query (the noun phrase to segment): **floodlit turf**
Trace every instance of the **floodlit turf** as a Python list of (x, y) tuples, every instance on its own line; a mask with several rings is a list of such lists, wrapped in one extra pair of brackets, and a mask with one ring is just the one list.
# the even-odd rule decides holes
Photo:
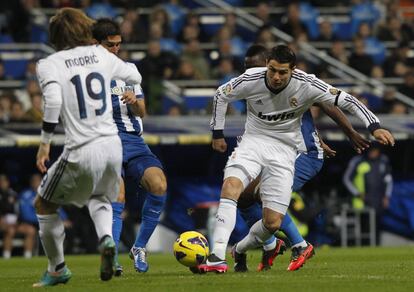
[[(347, 249), (327, 248), (316, 249), (316, 255), (301, 270), (294, 272), (286, 271), (290, 256), (289, 252), (277, 259), (271, 271), (259, 273), (255, 271), (260, 256), (260, 252), (251, 252), (248, 256), (250, 272), (242, 274), (231, 271), (225, 274), (218, 274), (194, 275), (185, 267), (179, 264), (171, 254), (153, 254), (149, 255), (150, 271), (144, 274), (137, 273), (133, 270), (132, 263), (126, 255), (121, 257), (121, 261), (125, 269), (124, 277), (114, 279), (108, 282), (100, 282), (99, 277), (99, 256), (67, 256), (66, 261), (73, 274), (72, 279), (65, 285), (55, 286), (52, 290), (77, 291), (110, 291), (114, 292), (127, 291), (207, 291), (211, 292), (222, 291), (238, 292), (243, 291), (253, 291), (257, 292), (266, 291), (354, 291), (414, 291), (414, 247), (402, 247), (400, 248), (351, 248)], [(23, 291), (32, 290), (31, 285), (39, 279), (46, 266), (46, 258), (38, 257), (31, 260), (16, 258), (9, 260), (0, 260), (0, 291)]]

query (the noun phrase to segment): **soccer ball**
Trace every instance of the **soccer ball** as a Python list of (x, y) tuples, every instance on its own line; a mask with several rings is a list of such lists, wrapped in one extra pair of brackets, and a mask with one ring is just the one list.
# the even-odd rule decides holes
[(195, 267), (205, 261), (209, 253), (209, 247), (207, 239), (200, 233), (195, 231), (188, 231), (181, 234), (176, 240), (173, 246), (174, 256), (179, 262), (185, 266), (190, 267)]

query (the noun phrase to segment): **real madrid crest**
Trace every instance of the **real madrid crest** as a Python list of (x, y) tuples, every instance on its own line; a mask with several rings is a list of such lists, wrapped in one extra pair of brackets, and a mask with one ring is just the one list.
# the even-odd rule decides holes
[(298, 101), (296, 97), (291, 97), (290, 100), (290, 106), (293, 107), (297, 107), (298, 105)]
[(120, 87), (116, 86), (112, 88), (111, 89), (111, 94), (116, 95), (122, 95), (122, 89)]
[(228, 83), (225, 87), (223, 91), (224, 94), (227, 95), (232, 91), (232, 87), (230, 83)]
[(339, 91), (339, 90), (333, 87), (329, 89), (329, 92), (333, 95), (337, 95)]

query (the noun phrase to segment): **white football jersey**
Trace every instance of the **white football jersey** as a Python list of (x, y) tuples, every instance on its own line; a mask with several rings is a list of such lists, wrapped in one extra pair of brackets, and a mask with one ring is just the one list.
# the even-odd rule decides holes
[(301, 115), (316, 102), (328, 102), (348, 111), (363, 121), (367, 127), (371, 125), (379, 126), (379, 121), (376, 116), (354, 97), (329, 85), (312, 75), (297, 69), (293, 71), (292, 77), (288, 85), (282, 91), (275, 93), (266, 82), (266, 67), (248, 69), (245, 73), (223, 85), (218, 88), (214, 97), (212, 118), (210, 125), (212, 130), (220, 130), (224, 129), (226, 111), (228, 102), (245, 98), (247, 106), (247, 117), (245, 127), (245, 134), (280, 140), (286, 144), (297, 147), (301, 140)]
[(111, 85), (111, 80), (120, 79), (132, 84), (139, 84), (142, 78), (135, 66), (130, 66), (100, 45), (82, 46), (71, 49), (59, 51), (38, 62), (37, 67), (37, 76), (44, 95), (45, 105), (44, 122), (57, 123), (60, 115), (66, 134), (65, 146), (69, 149), (80, 146), (91, 141), (96, 138), (102, 136), (117, 135), (117, 129), (112, 118)]

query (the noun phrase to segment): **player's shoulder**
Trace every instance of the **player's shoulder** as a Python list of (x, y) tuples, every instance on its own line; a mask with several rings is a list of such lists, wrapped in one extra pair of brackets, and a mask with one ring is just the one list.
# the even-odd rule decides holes
[(302, 86), (309, 87), (313, 87), (318, 89), (324, 92), (328, 92), (327, 91), (331, 86), (320, 79), (313, 74), (309, 74), (301, 70), (297, 69), (295, 69), (292, 74), (292, 80), (297, 83), (302, 87)]
[(261, 81), (265, 78), (266, 72), (266, 67), (254, 67), (256, 68), (251, 68), (246, 70), (244, 73), (237, 77), (232, 79), (231, 81), (231, 85), (233, 89), (237, 88), (238, 87), (243, 88), (247, 88), (251, 87), (253, 88), (257, 86), (257, 82), (263, 82)]
[(266, 67), (251, 67), (253, 68), (246, 69), (244, 73), (242, 74), (248, 76), (255, 75), (261, 73), (261, 74), (265, 74), (265, 73), (267, 69)]
[(313, 74), (309, 74), (299, 69), (294, 69), (292, 73), (292, 78), (293, 78), (302, 82), (312, 83), (311, 82), (317, 77)]

